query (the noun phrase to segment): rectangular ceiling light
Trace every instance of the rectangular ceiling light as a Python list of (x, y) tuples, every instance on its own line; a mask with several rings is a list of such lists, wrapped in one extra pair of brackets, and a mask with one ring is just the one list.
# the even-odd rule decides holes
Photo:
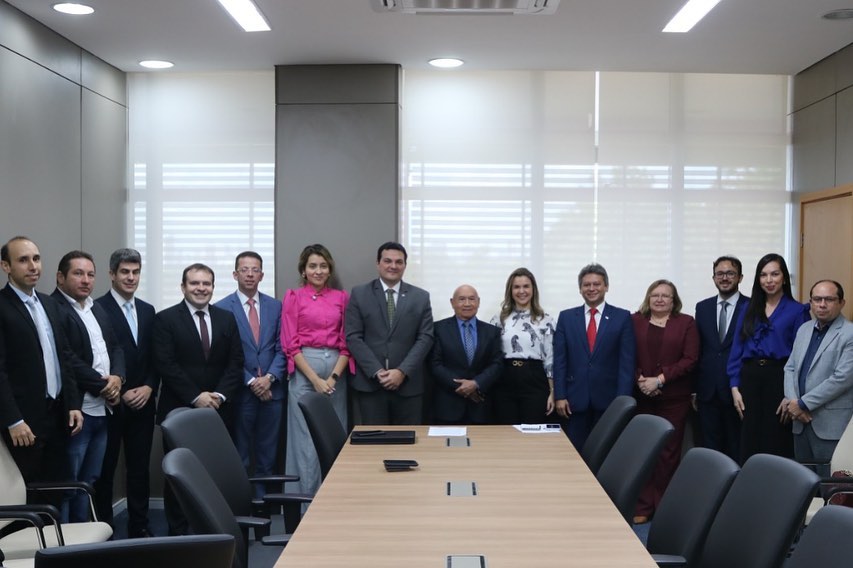
[(662, 31), (669, 33), (685, 33), (689, 31), (713, 9), (721, 0), (689, 0), (674, 17), (673, 17)]
[(247, 32), (266, 31), (270, 31), (270, 27), (256, 5), (250, 0), (217, 0), (242, 28)]

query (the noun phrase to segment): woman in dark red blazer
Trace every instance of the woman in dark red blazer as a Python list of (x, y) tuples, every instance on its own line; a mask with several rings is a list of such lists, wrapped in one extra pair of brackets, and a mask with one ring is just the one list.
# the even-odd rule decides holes
[(649, 286), (644, 300), (638, 311), (632, 317), (637, 345), (637, 362), (635, 396), (638, 402), (638, 413), (654, 414), (670, 421), (676, 429), (665, 445), (651, 478), (642, 491), (637, 505), (634, 523), (646, 523), (654, 512), (680, 461), (686, 422), (690, 410), (693, 381), (692, 372), (698, 361), (700, 348), (698, 332), (693, 317), (680, 313), (682, 304), (674, 284), (667, 280), (657, 280)]

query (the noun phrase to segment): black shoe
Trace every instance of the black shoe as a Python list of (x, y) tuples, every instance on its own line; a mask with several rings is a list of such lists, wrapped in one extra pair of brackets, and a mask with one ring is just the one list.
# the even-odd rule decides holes
[(155, 536), (146, 528), (129, 533), (128, 538), (150, 538)]

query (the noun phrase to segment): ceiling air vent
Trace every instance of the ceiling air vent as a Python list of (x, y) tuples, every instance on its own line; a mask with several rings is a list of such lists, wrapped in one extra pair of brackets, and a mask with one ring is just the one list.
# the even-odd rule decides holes
[(394, 12), (412, 14), (452, 15), (492, 15), (496, 14), (511, 15), (544, 15), (553, 14), (559, 4), (560, 0), (370, 0), (374, 10), (380, 12)]

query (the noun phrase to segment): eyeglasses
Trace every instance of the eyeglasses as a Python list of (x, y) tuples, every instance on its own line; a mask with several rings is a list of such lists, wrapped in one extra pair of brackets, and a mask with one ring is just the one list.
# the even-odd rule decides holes
[(653, 300), (657, 300), (661, 299), (665, 300), (672, 299), (674, 295), (668, 294), (655, 294), (648, 296)]
[(732, 279), (736, 277), (738, 273), (734, 271), (719, 271), (714, 273), (714, 278), (719, 279), (727, 278)]
[(245, 275), (246, 274), (250, 273), (254, 274), (258, 274), (262, 272), (262, 269), (261, 269), (257, 267), (242, 267), (238, 269), (238, 272)]
[(820, 296), (816, 297), (811, 297), (810, 300), (813, 304), (819, 304), (824, 303), (831, 304), (836, 302), (840, 299), (836, 296), (829, 296), (823, 297)]

